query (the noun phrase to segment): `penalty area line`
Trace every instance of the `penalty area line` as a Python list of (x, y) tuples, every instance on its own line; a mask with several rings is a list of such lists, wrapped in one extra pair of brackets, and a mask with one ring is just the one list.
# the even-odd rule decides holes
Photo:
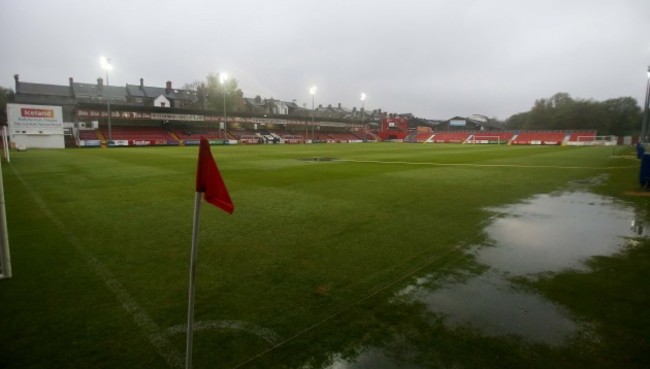
[(518, 168), (541, 169), (599, 169), (603, 170), (636, 168), (638, 166), (602, 167), (578, 166), (561, 166), (539, 165), (528, 165), (506, 164), (483, 164), (461, 163), (446, 163), (424, 162), (389, 161), (358, 160), (350, 159), (337, 159), (337, 162), (363, 163), (372, 164), (390, 164), (424, 166), (449, 166), (472, 167), (489, 167)]

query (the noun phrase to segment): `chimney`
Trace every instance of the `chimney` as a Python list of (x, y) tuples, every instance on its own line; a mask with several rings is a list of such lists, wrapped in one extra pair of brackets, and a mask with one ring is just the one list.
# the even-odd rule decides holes
[(73, 77), (69, 77), (69, 84), (70, 88), (74, 88), (73, 87), (74, 82)]
[(20, 84), (19, 79), (19, 74), (14, 74), (15, 84), (15, 91), (18, 92), (19, 82)]
[(101, 77), (97, 79), (97, 84), (99, 89), (102, 89), (103, 87), (103, 80)]
[(338, 103), (338, 109), (341, 109), (341, 103)]
[(170, 94), (172, 90), (172, 83), (171, 81), (167, 81), (166, 84), (166, 90), (165, 90), (167, 94)]
[(140, 78), (140, 90), (143, 90), (144, 85), (143, 84), (144, 81), (143, 78)]

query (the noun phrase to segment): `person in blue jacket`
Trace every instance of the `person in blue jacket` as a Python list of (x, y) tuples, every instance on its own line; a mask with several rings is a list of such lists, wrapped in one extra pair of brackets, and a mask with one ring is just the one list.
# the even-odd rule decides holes
[(645, 148), (643, 144), (639, 142), (636, 146), (637, 158), (640, 159), (642, 158), (645, 152)]

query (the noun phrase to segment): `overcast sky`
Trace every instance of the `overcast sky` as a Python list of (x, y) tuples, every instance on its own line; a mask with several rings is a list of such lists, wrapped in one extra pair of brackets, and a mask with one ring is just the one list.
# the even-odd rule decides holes
[(210, 73), (226, 72), (237, 80), (246, 97), (274, 98), (311, 106), (310, 86), (317, 86), (315, 104), (361, 107), (360, 93), (367, 93), (365, 108), (400, 113), (410, 112), (422, 118), (437, 119), (481, 114), (502, 119), (531, 108), (536, 99), (567, 91), (574, 98), (602, 100), (630, 95), (643, 104), (647, 80), (646, 71), (650, 61), (650, 0), (443, 0), (276, 0), (211, 0), (100, 0), (0, 0), (0, 86), (14, 88), (13, 74), (28, 82), (68, 85), (68, 76), (79, 82), (94, 82), (104, 74), (99, 61), (101, 56), (111, 57), (114, 68), (109, 77), (110, 85), (138, 84), (141, 77), (146, 85), (163, 87), (169, 79), (178, 89), (186, 83), (204, 79)]

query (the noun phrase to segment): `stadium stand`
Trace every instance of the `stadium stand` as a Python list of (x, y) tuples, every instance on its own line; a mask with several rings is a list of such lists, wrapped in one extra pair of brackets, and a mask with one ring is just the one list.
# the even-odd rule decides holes
[(472, 136), (468, 138), (467, 143), (508, 143), (514, 136), (514, 132), (508, 131), (490, 131), (486, 132), (475, 132)]
[(568, 133), (561, 131), (539, 131), (537, 132), (523, 132), (519, 134), (513, 139), (512, 138), (511, 144), (543, 145), (561, 145), (565, 139)]
[[(324, 132), (326, 133), (321, 133), (321, 139), (325, 139), (329, 142), (342, 142), (359, 141), (363, 140), (361, 138), (349, 132)], [(328, 137), (329, 139), (326, 138)]]
[(434, 136), (433, 132), (418, 132), (414, 138), (414, 141), (420, 143), (426, 142)]
[(96, 140), (100, 139), (97, 134), (97, 130), (79, 130), (79, 139), (82, 140)]
[[(113, 140), (144, 140), (165, 141), (174, 140), (170, 133), (159, 127), (149, 127), (145, 126), (141, 127), (123, 126), (113, 126), (111, 134)], [(100, 130), (105, 137), (109, 137), (107, 127), (101, 127)]]
[(372, 132), (366, 132), (365, 139), (366, 137), (366, 141), (374, 141), (378, 142), (382, 140), (381, 139), (379, 136)]
[(595, 131), (573, 131), (570, 135), (568, 139), (568, 141), (573, 142), (583, 142), (594, 141), (596, 137), (597, 132)]
[(243, 129), (229, 129), (228, 131), (228, 135), (233, 137), (233, 138), (238, 140), (242, 136), (247, 136), (254, 135), (254, 133), (251, 133)]
[(433, 142), (438, 143), (462, 143), (470, 136), (471, 132), (465, 131), (460, 131), (456, 132), (434, 132)]
[(223, 139), (223, 135), (221, 131), (207, 130), (198, 130), (194, 131), (182, 130), (178, 129), (173, 131), (178, 138), (182, 140), (197, 140), (204, 136), (207, 140), (213, 139)]
[(304, 137), (300, 135), (287, 133), (281, 136), (282, 140), (284, 140), (284, 143), (290, 144), (294, 144), (303, 143), (304, 141)]
[[(365, 132), (339, 131), (316, 131), (288, 130), (282, 126), (275, 129), (268, 127), (258, 129), (246, 128), (233, 123), (225, 138), (223, 130), (204, 126), (192, 127), (188, 125), (168, 130), (163, 126), (130, 126), (116, 125), (112, 127), (112, 137), (114, 141), (129, 141), (127, 145), (165, 145), (192, 144), (201, 137), (213, 140), (229, 140), (244, 144), (269, 144), (288, 143), (293, 144), (309, 142), (340, 143), (369, 141), (373, 142), (382, 141), (382, 135), (371, 130)], [(416, 130), (411, 129), (404, 133), (403, 141), (415, 143), (497, 144), (536, 145), (596, 145), (600, 138), (596, 130), (536, 131), (472, 131), (468, 130), (456, 131), (434, 131), (420, 127)], [(78, 129), (78, 140), (83, 141), (94, 141), (99, 140), (103, 142), (108, 140), (108, 131), (106, 126), (101, 125), (98, 130)], [(389, 135), (384, 140), (400, 140)], [(151, 141), (146, 143), (139, 140)]]

